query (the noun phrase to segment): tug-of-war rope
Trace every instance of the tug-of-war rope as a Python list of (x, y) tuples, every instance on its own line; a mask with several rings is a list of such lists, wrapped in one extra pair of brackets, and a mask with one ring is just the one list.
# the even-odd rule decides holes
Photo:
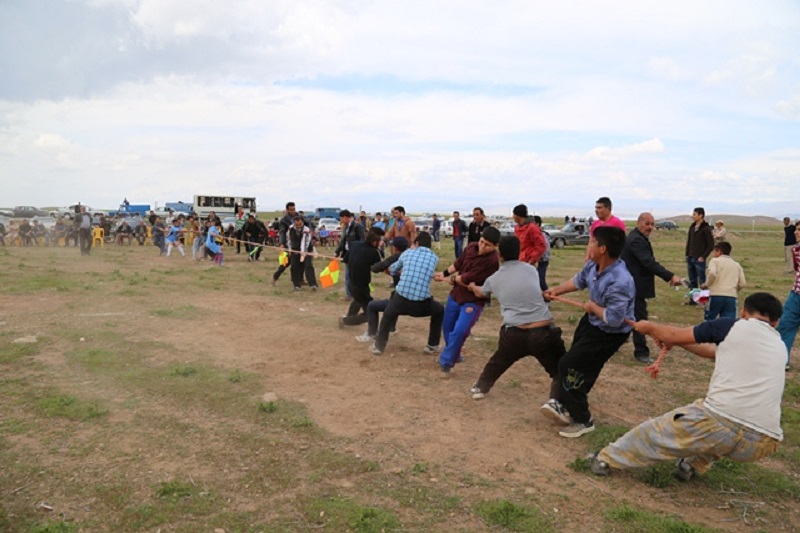
[[(649, 365), (645, 367), (645, 372), (649, 374), (655, 380), (658, 376), (661, 365), (664, 360), (667, 353), (671, 348), (671, 346), (656, 338), (652, 338), (659, 349), (659, 354), (655, 361)], [(585, 307), (584, 303), (578, 301), (565, 298), (558, 296), (551, 296), (551, 300), (557, 301), (563, 303), (584, 309)]]

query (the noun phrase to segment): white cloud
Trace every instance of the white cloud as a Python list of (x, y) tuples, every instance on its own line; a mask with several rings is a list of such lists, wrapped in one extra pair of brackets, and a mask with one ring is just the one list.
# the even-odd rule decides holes
[(658, 139), (651, 139), (635, 144), (622, 146), (614, 148), (605, 146), (595, 147), (587, 153), (587, 157), (591, 159), (599, 159), (609, 161), (620, 160), (618, 159), (646, 154), (660, 153), (664, 152), (664, 143)]

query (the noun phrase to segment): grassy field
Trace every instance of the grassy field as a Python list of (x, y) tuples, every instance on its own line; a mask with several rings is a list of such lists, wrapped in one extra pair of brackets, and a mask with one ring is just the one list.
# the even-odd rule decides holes
[[(590, 474), (584, 455), (621, 435), (631, 424), (603, 424), (588, 437), (553, 476), (529, 478), (524, 464), (509, 463), (503, 474), (490, 476), (483, 470), (466, 471), (401, 445), (368, 447), (369, 453), (354, 453), (352, 439), (326, 430), (301, 397), (264, 397), (275, 377), (227, 353), (227, 345), (246, 333), (238, 329), (242, 323), (281, 335), (296, 320), (284, 310), (294, 297), (290, 291), (268, 286), (274, 257), (259, 271), (231, 256), (222, 269), (188, 263), (159, 261), (152, 248), (106, 246), (85, 259), (75, 249), (1, 248), (0, 325), (0, 532), (178, 531), (185, 532), (380, 531), (509, 531), (540, 532), (572, 530), (618, 532), (790, 531), (800, 528), (800, 385), (795, 370), (788, 373), (782, 414), (786, 441), (774, 457), (753, 466), (722, 461), (704, 478), (684, 486), (670, 477), (671, 465), (597, 479)], [(734, 258), (744, 266), (749, 285), (741, 296), (757, 291), (771, 291), (783, 300), (792, 280), (784, 271), (781, 227), (756, 232), (729, 226)], [(654, 415), (703, 395), (711, 371), (708, 363), (677, 353), (665, 363), (657, 392), (650, 392), (644, 408)], [(649, 303), (654, 319), (681, 325), (695, 324), (703, 316), (682, 303), (686, 296), (659, 282), (657, 298)], [(334, 317), (342, 311), (337, 292), (320, 291), (304, 318), (323, 333), (336, 330)], [(658, 260), (683, 276), (684, 231), (652, 235)], [(547, 280), (551, 285), (567, 279), (581, 267), (584, 249), (570, 247), (554, 251)], [(610, 364), (609, 374), (642, 372), (630, 358), (630, 344)], [(569, 337), (579, 317), (571, 308), (553, 306), (557, 321)], [(624, 404), (644, 390), (634, 383), (628, 389), (608, 392), (606, 402)], [(496, 345), (496, 336), (482, 333), (472, 349), (485, 361)], [(504, 393), (523, 395), (528, 384), (523, 376), (503, 383)], [(488, 308), (480, 324), (499, 324), (498, 305)], [(253, 353), (267, 358), (279, 341), (253, 346)], [(452, 244), (446, 240), (440, 253), (442, 267), (452, 259)], [(435, 285), (436, 298), (446, 299), (446, 287)], [(394, 375), (384, 373), (378, 379), (393, 383)], [(422, 381), (414, 374), (402, 379)]]

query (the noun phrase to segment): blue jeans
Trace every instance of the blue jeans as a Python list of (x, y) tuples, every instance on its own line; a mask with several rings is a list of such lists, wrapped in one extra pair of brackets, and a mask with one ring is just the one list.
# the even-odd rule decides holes
[(443, 334), (445, 342), (445, 346), (439, 357), (440, 366), (449, 368), (453, 367), (457, 361), (464, 343), (474, 325), (478, 321), (484, 306), (471, 302), (460, 305), (449, 295), (444, 311), (443, 326)]
[(706, 280), (706, 260), (698, 261), (698, 259), (693, 257), (686, 257), (687, 263), (688, 277), (691, 288), (699, 288)]
[(783, 312), (777, 328), (782, 340), (786, 346), (787, 350), (787, 366), (790, 360), (791, 349), (794, 343), (800, 323), (800, 295), (791, 290), (783, 306)]
[(737, 298), (726, 296), (711, 296), (707, 307), (705, 311), (705, 320), (708, 321), (717, 318), (736, 318), (737, 312)]
[(458, 259), (461, 255), (463, 247), (463, 237), (454, 237), (455, 258)]
[(543, 292), (549, 288), (546, 282), (546, 275), (549, 264), (549, 261), (540, 260), (537, 264), (537, 269), (539, 277), (539, 282), (540, 288)]

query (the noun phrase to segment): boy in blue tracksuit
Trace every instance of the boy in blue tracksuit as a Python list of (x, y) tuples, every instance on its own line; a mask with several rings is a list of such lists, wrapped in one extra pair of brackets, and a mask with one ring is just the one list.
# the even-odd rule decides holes
[(216, 219), (213, 226), (210, 227), (207, 236), (205, 245), (214, 258), (214, 262), (219, 266), (221, 266), (223, 261), (223, 254), (221, 244), (218, 240), (221, 239), (221, 220)]

